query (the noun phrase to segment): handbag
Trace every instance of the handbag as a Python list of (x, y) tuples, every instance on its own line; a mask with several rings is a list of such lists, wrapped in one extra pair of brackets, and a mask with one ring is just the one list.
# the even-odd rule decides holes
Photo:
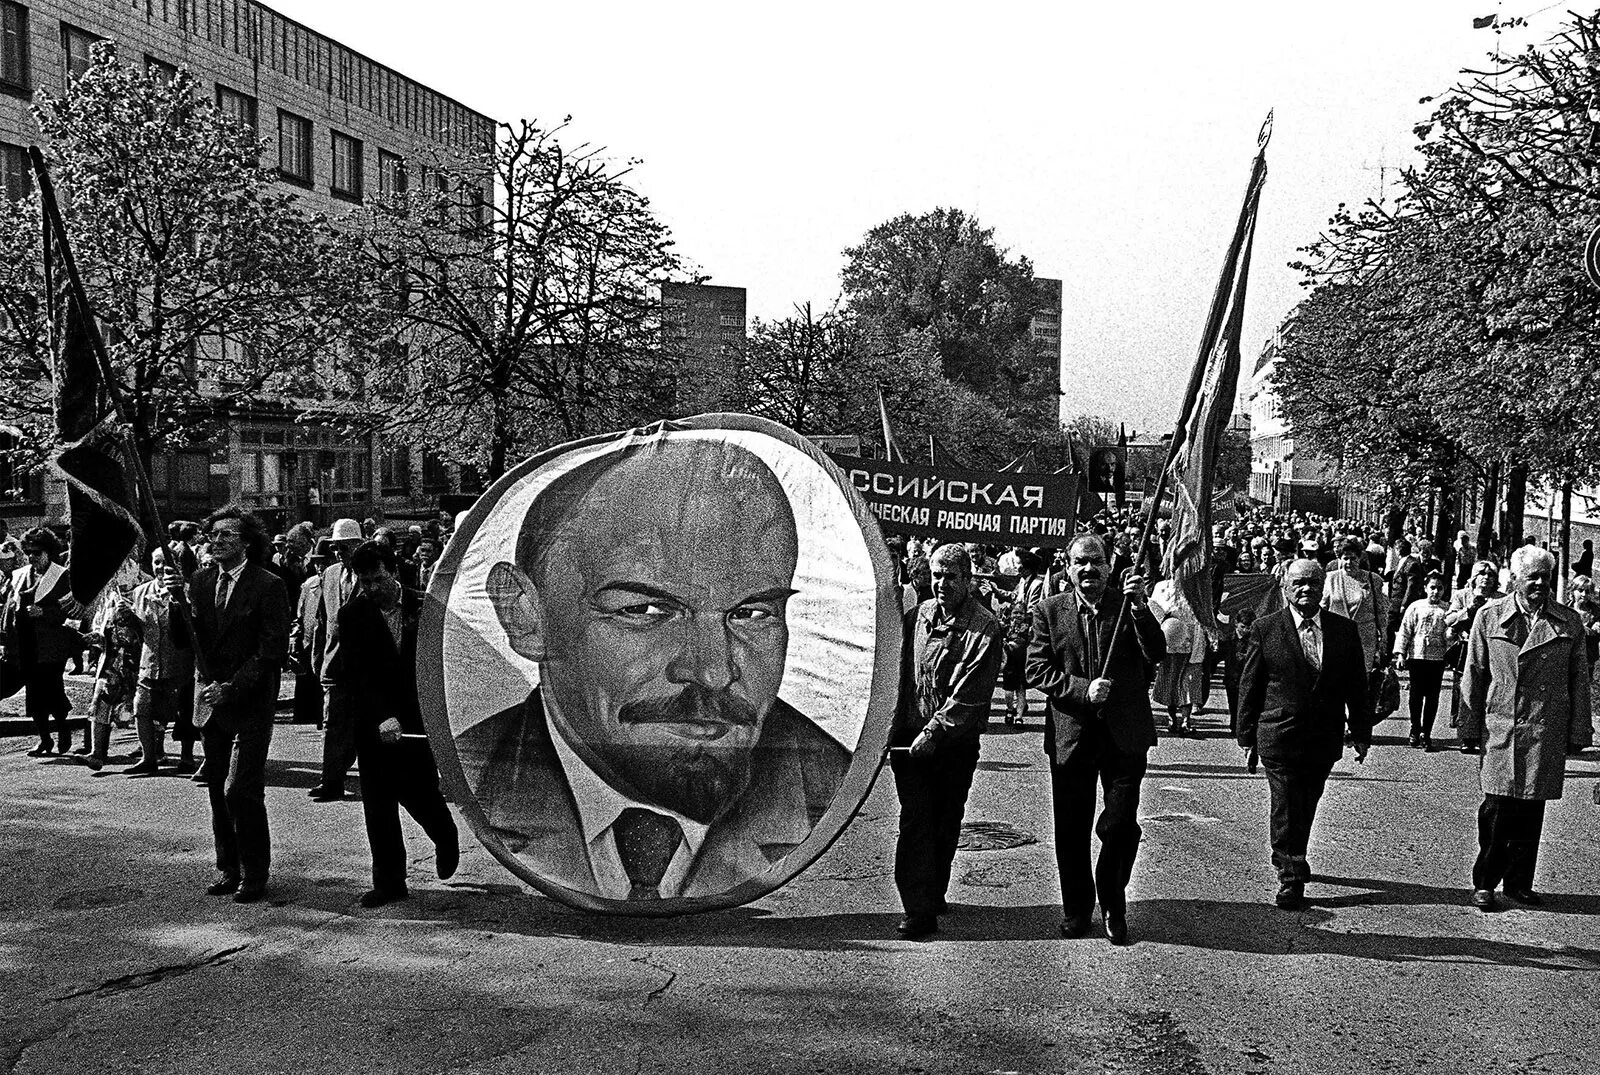
[(1400, 705), (1400, 688), (1398, 676), (1392, 664), (1383, 668), (1374, 670), (1369, 681), (1369, 686), (1374, 702), (1375, 721), (1382, 721), (1397, 711)]

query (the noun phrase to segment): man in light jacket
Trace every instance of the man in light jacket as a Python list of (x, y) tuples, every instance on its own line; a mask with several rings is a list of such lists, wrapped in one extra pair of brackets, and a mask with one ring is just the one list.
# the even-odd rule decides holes
[(1479, 853), (1473, 868), (1472, 905), (1489, 912), (1498, 906), (1495, 890), (1503, 881), (1505, 896), (1522, 905), (1539, 905), (1542, 901), (1534, 889), (1534, 875), (1546, 801), (1562, 796), (1566, 754), (1587, 748), (1593, 741), (1588, 667), (1583, 629), (1576, 613), (1553, 598), (1555, 561), (1548, 551), (1527, 545), (1515, 550), (1510, 563), (1513, 593), (1485, 604), (1473, 622), (1464, 672), (1459, 734), (1464, 742), (1481, 742), (1480, 785), (1485, 797), (1478, 812)]

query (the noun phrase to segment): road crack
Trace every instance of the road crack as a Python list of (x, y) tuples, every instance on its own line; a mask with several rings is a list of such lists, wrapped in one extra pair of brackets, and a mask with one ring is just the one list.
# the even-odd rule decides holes
[(94, 986), (49, 998), (48, 1003), (58, 1003), (86, 996), (109, 996), (150, 986), (171, 978), (178, 977), (209, 966), (219, 965), (229, 962), (233, 956), (250, 947), (248, 943), (198, 956), (193, 959), (109, 979)]
[(647, 993), (641, 1007), (646, 1007), (654, 1001), (659, 999), (674, 985), (678, 978), (678, 972), (653, 961), (654, 954), (652, 950), (644, 955), (630, 958), (630, 962), (646, 966), (668, 977), (663, 984)]

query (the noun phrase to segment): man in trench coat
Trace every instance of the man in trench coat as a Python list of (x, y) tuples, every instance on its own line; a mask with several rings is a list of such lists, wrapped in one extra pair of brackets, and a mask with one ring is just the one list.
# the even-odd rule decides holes
[(1485, 797), (1478, 814), (1479, 853), (1473, 868), (1472, 904), (1485, 911), (1496, 909), (1495, 888), (1503, 881), (1505, 896), (1527, 906), (1543, 902), (1534, 890), (1534, 874), (1546, 802), (1562, 795), (1566, 756), (1592, 744), (1589, 680), (1583, 629), (1576, 612), (1556, 602), (1553, 592), (1554, 558), (1545, 550), (1523, 545), (1511, 556), (1512, 594), (1486, 603), (1473, 623), (1464, 673), (1459, 732), (1463, 742), (1481, 742), (1480, 784)]

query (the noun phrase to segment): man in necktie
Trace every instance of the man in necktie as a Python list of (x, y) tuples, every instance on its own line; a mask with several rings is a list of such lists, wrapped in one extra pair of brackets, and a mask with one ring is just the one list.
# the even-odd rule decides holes
[(1321, 608), (1324, 572), (1315, 560), (1301, 559), (1291, 562), (1284, 575), (1288, 607), (1257, 619), (1246, 640), (1239, 690), (1238, 741), (1243, 748), (1257, 750), (1271, 793), (1270, 833), (1273, 863), (1281, 883), (1274, 902), (1287, 911), (1302, 906), (1305, 886), (1311, 875), (1306, 855), (1314, 817), (1332, 767), (1342, 756), (1347, 725), (1358, 761), (1364, 760), (1370, 744), (1373, 716), (1367, 690), (1366, 664), (1357, 628), (1351, 620)]

